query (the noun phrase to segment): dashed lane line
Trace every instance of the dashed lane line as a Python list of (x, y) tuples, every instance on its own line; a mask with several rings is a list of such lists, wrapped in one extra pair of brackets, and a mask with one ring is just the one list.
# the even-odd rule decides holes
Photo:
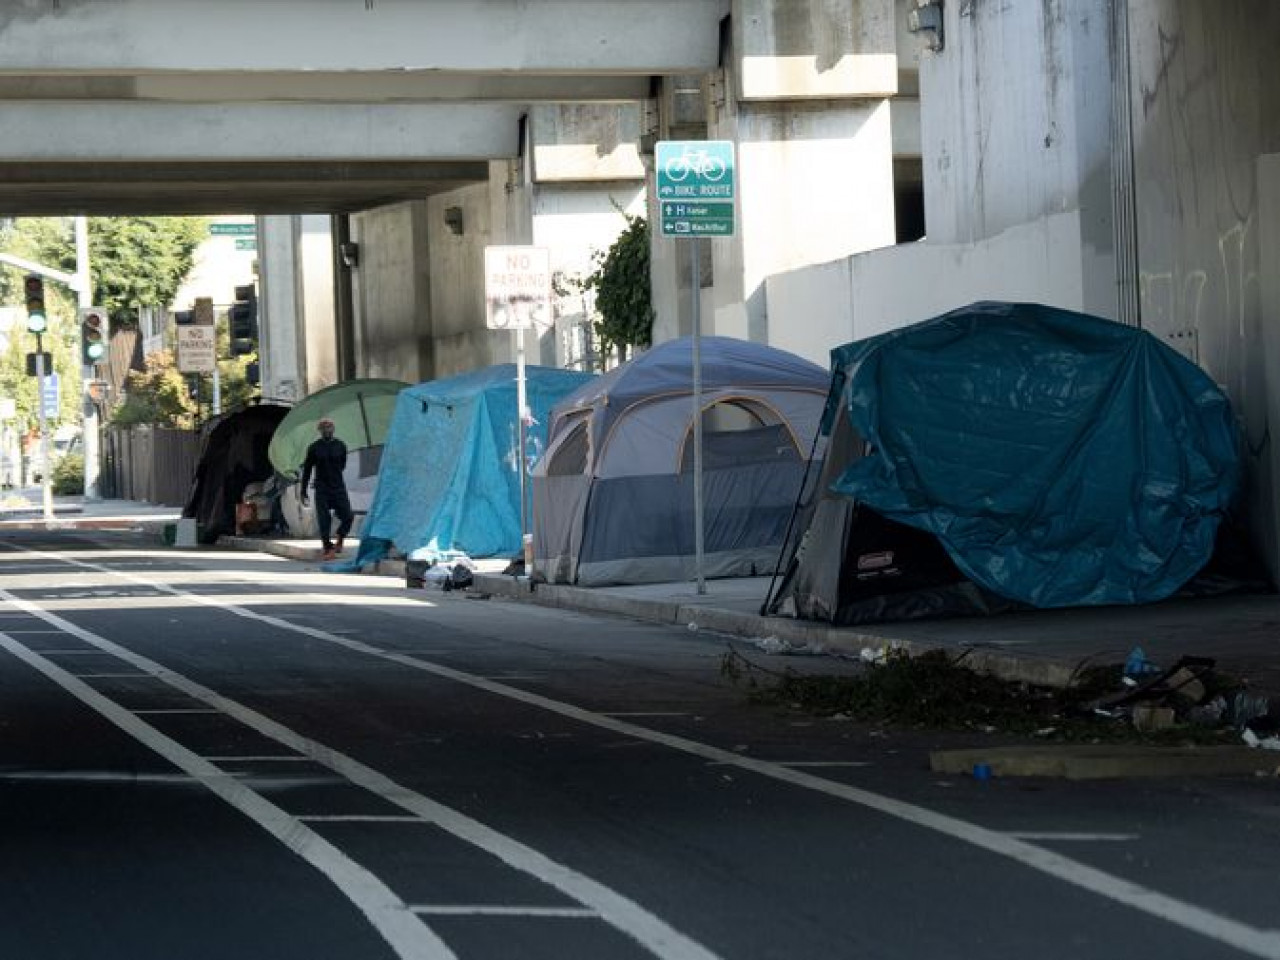
[[(246, 706), (30, 602), (0, 588), (0, 599), (29, 613), (163, 681), (210, 707), (206, 712), (221, 713), (336, 772), (366, 790), (494, 856), (511, 867), (550, 885), (594, 912), (608, 924), (637, 942), (662, 960), (720, 960), (717, 955), (623, 895), (476, 820), (413, 791), (360, 762), (297, 733)], [(95, 690), (49, 662), (50, 667), (100, 698)], [(193, 753), (189, 756), (212, 771), (219, 769)], [(137, 716), (108, 701), (118, 711), (138, 723)], [(453, 953), (421, 955), (425, 957), (452, 957)], [(219, 771), (220, 780), (232, 779)]]
[[(655, 730), (439, 664), (282, 619), (89, 562), (59, 556), (14, 545), (17, 550), (130, 581), (280, 629), (328, 642), (349, 650), (393, 662), (590, 725), (712, 761), (720, 761), (780, 782), (853, 803), (1001, 856), (1059, 880), (1264, 960), (1280, 960), (1280, 931), (1255, 927), (1198, 905), (1162, 893), (1013, 836), (917, 805), (774, 763), (745, 756), (695, 740)], [(70, 623), (0, 590), (0, 595), (49, 622), (57, 621), (79, 631)]]
[(456, 955), (384, 883), (302, 822), (226, 773), (150, 725), (49, 660), (29, 650), (17, 640), (0, 631), (0, 646), (173, 765), (243, 814), (326, 877), (359, 909), (401, 960), (456, 960)]

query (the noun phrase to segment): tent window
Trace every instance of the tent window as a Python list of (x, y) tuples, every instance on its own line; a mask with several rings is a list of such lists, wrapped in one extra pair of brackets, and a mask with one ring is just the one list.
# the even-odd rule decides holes
[(584, 418), (560, 441), (552, 454), (547, 466), (547, 476), (568, 476), (584, 474), (587, 470), (589, 445), (588, 438), (588, 420)]
[[(719, 469), (767, 462), (799, 460), (801, 456), (790, 430), (775, 411), (762, 404), (726, 401), (709, 407), (703, 414), (704, 465), (706, 469)], [(686, 435), (680, 471), (687, 473), (693, 470), (693, 432), (691, 428)]]

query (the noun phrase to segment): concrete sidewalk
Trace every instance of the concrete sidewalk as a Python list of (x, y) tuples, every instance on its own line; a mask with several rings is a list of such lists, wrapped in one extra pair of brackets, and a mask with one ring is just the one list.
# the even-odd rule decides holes
[(26, 488), (0, 496), (0, 530), (87, 529), (132, 530), (162, 530), (164, 525), (175, 522), (181, 514), (181, 508), (127, 500), (109, 499), (87, 500), (80, 496), (54, 496), (53, 501), (53, 520), (44, 520), (42, 496), (39, 488)]
[(1214, 657), (1222, 670), (1247, 680), (1259, 691), (1280, 698), (1280, 595), (1252, 595), (1169, 602), (1145, 606), (1033, 611), (978, 618), (946, 619), (880, 624), (841, 629), (823, 623), (760, 615), (759, 610), (769, 588), (769, 577), (708, 581), (706, 595), (699, 596), (691, 583), (595, 588), (530, 583), (520, 578), (477, 575), (475, 590), (560, 607), (621, 615), (758, 640), (773, 638), (791, 645), (852, 655), (888, 644), (916, 651), (933, 648), (968, 651), (968, 663), (1009, 679), (1059, 686), (1067, 684), (1082, 665), (1122, 662), (1136, 645), (1158, 664), (1171, 664), (1184, 655)]
[[(1280, 595), (1250, 595), (1179, 601), (1143, 606), (1031, 611), (987, 617), (878, 624), (857, 628), (837, 628), (823, 623), (759, 615), (769, 584), (768, 577), (707, 581), (707, 593), (699, 596), (692, 582), (594, 588), (546, 584), (498, 574), (507, 561), (481, 561), (473, 590), (517, 601), (618, 616), (714, 632), (753, 641), (768, 640), (814, 652), (856, 656), (866, 647), (891, 645), (914, 651), (938, 648), (967, 653), (966, 663), (1005, 678), (1055, 686), (1066, 686), (1083, 665), (1122, 662), (1136, 645), (1156, 664), (1171, 664), (1184, 655), (1214, 657), (1223, 671), (1247, 680), (1256, 691), (1280, 700)], [(305, 562), (319, 562), (321, 552), (315, 541), (222, 538), (219, 545), (262, 551)], [(404, 578), (403, 561), (388, 560), (364, 572)], [(354, 556), (355, 545), (349, 545), (346, 556)]]

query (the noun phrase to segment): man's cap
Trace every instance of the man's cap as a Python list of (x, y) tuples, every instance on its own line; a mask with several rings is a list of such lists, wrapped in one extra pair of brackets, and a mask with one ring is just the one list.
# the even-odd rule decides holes
[(318, 420), (317, 424), (317, 428), (319, 428), (327, 425), (330, 426), (335, 426), (333, 419), (325, 417)]

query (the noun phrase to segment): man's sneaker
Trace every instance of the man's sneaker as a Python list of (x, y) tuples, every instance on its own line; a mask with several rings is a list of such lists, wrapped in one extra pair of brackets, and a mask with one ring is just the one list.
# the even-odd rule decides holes
[(337, 559), (337, 554), (334, 549), (331, 547), (325, 550), (324, 550), (321, 557), (322, 561), (331, 561)]
[(341, 554), (344, 548), (344, 537), (338, 537), (334, 548), (336, 554)]

